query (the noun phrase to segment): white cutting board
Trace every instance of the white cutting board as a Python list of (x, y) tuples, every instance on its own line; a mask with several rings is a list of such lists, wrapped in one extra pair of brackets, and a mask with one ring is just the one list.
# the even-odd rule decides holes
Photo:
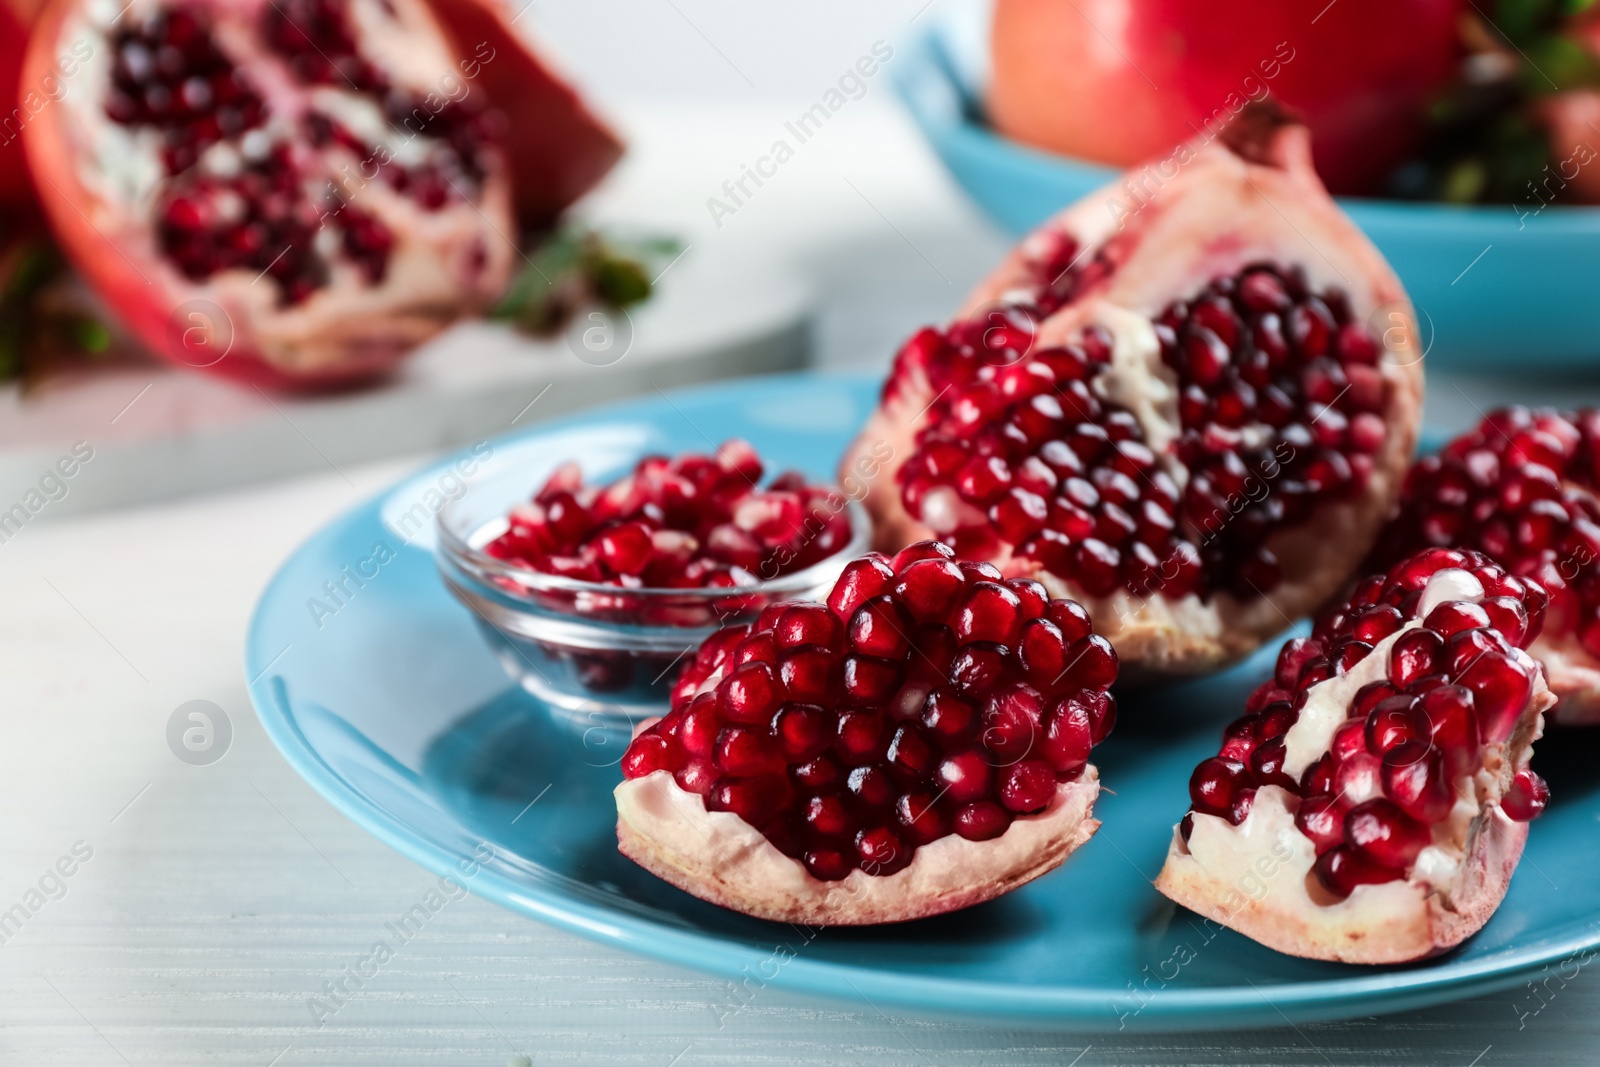
[(582, 316), (565, 337), (535, 342), (497, 323), (463, 323), (417, 351), (396, 376), (364, 391), (305, 398), (270, 394), (202, 374), (159, 366), (118, 367), (55, 380), (25, 396), (13, 384), (0, 391), (0, 545), (24, 525), (100, 508), (170, 498), (467, 443), (602, 401), (703, 380), (797, 369), (809, 358), (810, 287), (787, 268), (771, 264), (701, 260), (692, 248), (660, 278), (655, 296), (626, 316), (606, 321)]

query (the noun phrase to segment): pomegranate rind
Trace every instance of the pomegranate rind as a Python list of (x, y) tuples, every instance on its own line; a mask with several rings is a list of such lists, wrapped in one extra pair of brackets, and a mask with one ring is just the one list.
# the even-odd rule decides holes
[[(1393, 964), (1425, 959), (1453, 948), (1484, 926), (1503, 898), (1526, 841), (1528, 824), (1513, 822), (1496, 806), (1487, 806), (1473, 828), (1474, 842), (1461, 864), (1459, 888), (1449, 904), (1422, 884), (1404, 881), (1359, 886), (1343, 901), (1318, 903), (1309, 888), (1316, 854), (1312, 843), (1295, 829), (1286, 803), (1294, 798), (1275, 785), (1259, 788), (1251, 812), (1237, 828), (1214, 816), (1196, 814), (1191, 841), (1186, 845), (1175, 829), (1167, 861), (1155, 882), (1156, 889), (1176, 903), (1280, 952), (1306, 958), (1357, 964)], [(1242, 872), (1231, 878), (1219, 875), (1196, 858), (1191, 849), (1209, 847), (1234, 847), (1249, 857)]]
[(506, 115), (511, 133), (505, 146), (510, 158), (515, 210), (524, 229), (546, 226), (608, 173), (623, 154), (623, 143), (534, 49), (507, 17), (506, 7), (495, 0), (427, 0), (434, 14), (454, 39), (461, 54), (480, 61), (477, 80), (492, 104)]
[[(23, 131), (24, 150), (42, 205), (61, 246), (89, 284), (145, 347), (168, 362), (278, 389), (320, 389), (369, 379), (391, 369), (405, 354), (462, 317), (486, 307), (502, 293), (511, 273), (513, 218), (505, 159), (492, 160), (478, 203), (455, 203), (414, 222), (392, 252), (387, 280), (375, 287), (323, 287), (300, 305), (278, 309), (273, 285), (256, 286), (248, 271), (224, 271), (198, 284), (187, 279), (159, 253), (149, 206), (134, 205), (110, 193), (108, 183), (84, 179), (88, 161), (96, 155), (95, 132), (109, 125), (92, 90), (105, 86), (112, 53), (102, 42), (60, 99), (40, 112)], [(41, 84), (69, 44), (101, 33), (88, 27), (84, 0), (51, 0), (36, 22), (23, 69), (23, 84)], [(414, 212), (399, 194), (374, 181), (361, 190), (361, 206), (386, 224), (395, 212)], [(392, 0), (421, 25), (433, 27), (441, 47), (450, 43), (421, 0)], [(207, 331), (211, 339), (198, 355), (184, 346), (192, 328)], [(471, 262), (476, 242), (484, 261), (471, 275), (443, 267)], [(251, 10), (263, 6), (255, 0), (222, 0), (217, 8)], [(156, 5), (135, 3), (123, 17), (136, 16)]]
[(1358, 886), (1342, 902), (1324, 891), (1312, 870), (1317, 857), (1314, 844), (1296, 828), (1293, 815), (1299, 799), (1276, 785), (1260, 786), (1248, 815), (1237, 827), (1216, 816), (1195, 813), (1188, 843), (1175, 827), (1168, 855), (1154, 887), (1175, 902), (1275, 950), (1300, 957), (1357, 964), (1392, 964), (1420, 960), (1452, 949), (1483, 927), (1503, 900), (1527, 837), (1527, 824), (1508, 819), (1499, 804), (1518, 768), (1526, 765), (1532, 745), (1542, 734), (1544, 714), (1557, 700), (1540, 675), (1508, 741), (1485, 748), (1483, 771), (1490, 791), (1467, 829), (1457, 879), (1446, 894), (1418, 878)]
[[(1138, 207), (1120, 180), (1072, 205), (1035, 232), (1063, 229), (1087, 248), (1102, 247), (1116, 267), (1039, 325), (1035, 348), (1067, 344), (1104, 309), (1126, 309), (1150, 319), (1172, 300), (1191, 296), (1197, 280), (1232, 272), (1259, 260), (1302, 264), (1314, 289), (1335, 285), (1347, 290), (1355, 322), (1378, 316), (1376, 331), (1387, 351), (1379, 359), (1386, 397), (1383, 419), (1389, 430), (1364, 491), (1351, 501), (1321, 506), (1306, 524), (1276, 531), (1265, 543), (1282, 563), (1284, 582), (1268, 595), (1246, 603), (1219, 591), (1204, 603), (1197, 597), (1090, 596), (1074, 583), (1022, 561), (993, 560), (1008, 573), (1030, 573), (1046, 585), (1052, 597), (1071, 597), (1090, 609), (1095, 630), (1113, 643), (1122, 664), (1121, 680), (1136, 682), (1211, 671), (1238, 659), (1335, 595), (1367, 555), (1397, 498), (1420, 432), (1423, 386), (1422, 360), (1409, 299), (1385, 259), (1330, 198), (1311, 165), (1308, 130), (1268, 111), (1254, 111), (1234, 123), (1227, 138), (1192, 145), (1176, 174)], [(864, 502), (874, 521), (875, 548), (888, 552), (936, 534), (906, 511), (894, 474), (916, 452), (915, 437), (935, 394), (925, 375), (913, 366), (891, 385), (839, 466), (842, 477), (878, 467), (886, 446), (894, 458), (870, 486)], [(966, 318), (1028, 285), (1027, 238), (969, 296), (955, 318)], [(1169, 374), (1156, 359), (1151, 374)]]
[(1041, 813), (1016, 818), (1000, 837), (979, 843), (952, 835), (918, 847), (910, 865), (886, 877), (854, 869), (844, 880), (829, 882), (812, 877), (802, 864), (779, 851), (760, 832), (731, 812), (708, 812), (699, 796), (680, 788), (667, 770), (623, 782), (616, 787), (618, 849), (626, 856), (670, 884), (711, 903), (762, 919), (822, 926), (857, 926), (900, 922), (947, 913), (993, 899), (1051, 871), (1094, 835), (1100, 824), (1090, 814), (1100, 789), (1096, 767), (1088, 764), (1079, 778), (1058, 785), (1054, 799)]

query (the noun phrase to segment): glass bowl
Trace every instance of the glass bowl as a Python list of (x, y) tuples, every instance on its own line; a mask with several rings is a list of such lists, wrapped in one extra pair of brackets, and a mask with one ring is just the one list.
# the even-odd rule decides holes
[(850, 518), (851, 539), (839, 552), (806, 568), (738, 588), (629, 588), (551, 575), (491, 557), (482, 548), (506, 530), (510, 508), (529, 499), (542, 481), (526, 468), (486, 472), (438, 512), (436, 562), (450, 592), (473, 612), (483, 634), (508, 675), (578, 730), (614, 730), (665, 711), (676, 672), (705, 639), (723, 627), (748, 622), (768, 603), (793, 599), (823, 599), (846, 563), (864, 553), (870, 545), (871, 523), (864, 507), (841, 493), (836, 498)]

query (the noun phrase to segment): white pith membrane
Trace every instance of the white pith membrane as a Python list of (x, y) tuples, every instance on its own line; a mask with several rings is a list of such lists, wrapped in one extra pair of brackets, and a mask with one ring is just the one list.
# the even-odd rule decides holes
[[(839, 881), (824, 881), (811, 875), (801, 863), (780, 851), (757, 829), (732, 812), (707, 810), (701, 796), (681, 788), (668, 770), (621, 782), (615, 789), (619, 851), (656, 876), (702, 899), (761, 919), (812, 925), (874, 925), (934, 916), (990, 900), (1055, 869), (1100, 828), (1091, 811), (1100, 789), (1097, 768), (1090, 762), (1077, 779), (1057, 784), (1055, 795), (1043, 812), (1015, 816), (1003, 835), (986, 841), (970, 841), (954, 833), (917, 847), (910, 865), (890, 875), (874, 875), (857, 868)], [(696, 692), (714, 691), (725, 672), (719, 667)], [(635, 737), (659, 720), (640, 722)]]
[[(1188, 842), (1175, 827), (1167, 859), (1154, 885), (1172, 900), (1279, 951), (1299, 956), (1353, 963), (1395, 963), (1420, 959), (1452, 948), (1482, 927), (1503, 898), (1527, 836), (1527, 824), (1509, 819), (1499, 805), (1517, 769), (1527, 764), (1533, 743), (1543, 734), (1543, 712), (1555, 701), (1537, 670), (1528, 704), (1506, 742), (1485, 747), (1482, 768), (1452, 783), (1457, 802), (1447, 817), (1431, 827), (1432, 843), (1420, 852), (1403, 880), (1359, 885), (1342, 901), (1326, 890), (1311, 869), (1318, 856), (1314, 845), (1294, 823), (1301, 799), (1276, 785), (1259, 786), (1247, 816), (1236, 826), (1219, 817), (1194, 811)], [(1401, 635), (1421, 625), (1433, 607), (1452, 601), (1479, 602), (1485, 593), (1479, 580), (1466, 570), (1444, 569), (1430, 577), (1415, 615), (1347, 672), (1311, 686), (1298, 719), (1285, 734), (1285, 772), (1296, 779), (1329, 749), (1355, 695), (1366, 684), (1387, 678), (1390, 650)], [(1353, 805), (1383, 794), (1375, 783), (1369, 795), (1347, 797)]]
[[(1383, 419), (1389, 429), (1364, 492), (1351, 500), (1319, 506), (1306, 522), (1277, 531), (1264, 542), (1282, 563), (1283, 582), (1266, 597), (1242, 602), (1220, 589), (1205, 600), (1198, 595), (1141, 597), (1123, 589), (1100, 598), (1029, 560), (1012, 559), (1010, 545), (990, 559), (1008, 575), (1023, 574), (1040, 580), (1054, 597), (1075, 599), (1090, 610), (1096, 632), (1110, 639), (1118, 653), (1124, 682), (1207, 672), (1237, 659), (1331, 597), (1361, 562), (1397, 496), (1420, 426), (1422, 373), (1407, 296), (1385, 261), (1326, 194), (1311, 165), (1308, 132), (1297, 125), (1276, 128), (1258, 160), (1246, 159), (1220, 140), (1197, 141), (1173, 177), (1130, 211), (1128, 188), (1120, 182), (1081, 199), (1024, 240), (956, 312), (958, 321), (1006, 304), (1027, 303), (1033, 244), (1058, 229), (1080, 242), (1082, 261), (1102, 247), (1121, 257), (1112, 272), (1038, 325), (1034, 350), (1075, 343), (1092, 324), (1105, 327), (1113, 338), (1112, 363), (1088, 384), (1097, 397), (1117, 402), (1136, 415), (1148, 443), (1181, 490), (1187, 478), (1180, 464), (1157, 445), (1177, 436), (1176, 376), (1162, 361), (1151, 322), (1173, 301), (1192, 298), (1207, 281), (1260, 262), (1300, 266), (1313, 292), (1336, 286), (1347, 291), (1353, 322), (1367, 322), (1381, 308), (1395, 316), (1375, 331), (1386, 398)], [(893, 384), (839, 466), (843, 476), (886, 442), (900, 461), (913, 454), (921, 419), (936, 395), (920, 370)], [(875, 520), (876, 548), (887, 551), (940, 533), (923, 517), (907, 514), (891, 469), (872, 485), (866, 503)], [(1148, 185), (1149, 167), (1130, 176)]]
[[(285, 61), (244, 32), (257, 25), (272, 0), (136, 0), (125, 8), (118, 0), (93, 0), (65, 12), (55, 40), (63, 64), (86, 45), (90, 53), (57, 104), (63, 113), (29, 153), (77, 162), (68, 180), (77, 187), (41, 189), (58, 228), (101, 246), (102, 256), (79, 256), (79, 266), (103, 292), (139, 294), (127, 307), (111, 299), (144, 343), (193, 363), (172, 338), (191, 324), (212, 330), (204, 355), (226, 348), (234, 360), (257, 359), (288, 375), (327, 376), (381, 366), (499, 296), (510, 275), (514, 233), (509, 174), (499, 149), (484, 151), (485, 177), (475, 196), (428, 211), (382, 181), (361, 176), (373, 162), (340, 145), (316, 150), (334, 164), (305, 187), (331, 182), (341, 200), (384, 224), (395, 239), (382, 282), (370, 284), (357, 264), (334, 251), (338, 236), (324, 226), (314, 243), (328, 264), (328, 282), (299, 303), (281, 303), (278, 286), (255, 270), (225, 269), (196, 282), (161, 255), (155, 218), (159, 186), (168, 179), (160, 157), (162, 132), (150, 126), (121, 126), (103, 113), (114, 57), (111, 35), (164, 9), (179, 6), (211, 15), (215, 42), (247, 72), (269, 109), (268, 121), (238, 139), (209, 146), (197, 169), (220, 177), (235, 173), (250, 151), (281, 141), (306, 142), (300, 118), (311, 109), (345, 121), (402, 164), (422, 156), (425, 140), (390, 129), (369, 99), (341, 87), (296, 84)], [(382, 69), (396, 88), (421, 96), (440, 93), (441, 83), (464, 84), (439, 24), (420, 0), (349, 0), (348, 17), (364, 57)], [(171, 328), (172, 310), (197, 300), (201, 317)], [(219, 326), (210, 307), (219, 308), (227, 322)]]

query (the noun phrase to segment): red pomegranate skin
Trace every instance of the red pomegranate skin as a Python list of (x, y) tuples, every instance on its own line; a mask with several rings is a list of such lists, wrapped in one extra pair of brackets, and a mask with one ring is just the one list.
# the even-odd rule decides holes
[(1116, 166), (1127, 166), (1167, 153), (1182, 142), (1235, 116), (1247, 101), (1270, 95), (1301, 115), (1314, 133), (1316, 167), (1332, 192), (1350, 194), (1371, 192), (1414, 145), (1428, 99), (1454, 75), (1459, 57), (1458, 23), (1467, 6), (1458, 0), (1341, 0), (1331, 5), (1238, 0), (1199, 4), (1176, 0), (997, 0), (993, 21), (992, 70), (987, 102), (994, 124), (1007, 135), (1038, 147)]

